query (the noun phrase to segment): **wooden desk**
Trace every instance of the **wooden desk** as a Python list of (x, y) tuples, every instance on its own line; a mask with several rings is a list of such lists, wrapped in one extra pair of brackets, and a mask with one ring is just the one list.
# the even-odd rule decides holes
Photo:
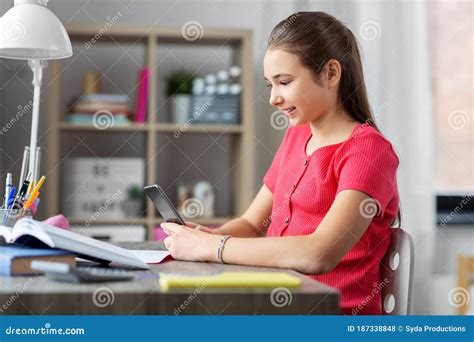
[[(32, 277), (0, 277), (0, 315), (77, 315), (178, 315), (245, 315), (260, 314), (277, 315), (281, 314), (300, 315), (318, 315), (339, 314), (339, 295), (337, 291), (294, 271), (288, 271), (302, 279), (302, 286), (298, 289), (291, 289), (291, 296), (283, 291), (271, 298), (272, 289), (189, 289), (162, 293), (158, 285), (157, 272), (188, 272), (245, 271), (282, 271), (278, 269), (208, 263), (173, 261), (168, 261), (162, 264), (153, 265), (151, 272), (139, 272), (144, 279), (122, 282), (113, 282), (89, 284), (74, 284), (53, 282), (42, 276)], [(164, 249), (162, 242), (124, 243), (124, 247), (132, 249)]]

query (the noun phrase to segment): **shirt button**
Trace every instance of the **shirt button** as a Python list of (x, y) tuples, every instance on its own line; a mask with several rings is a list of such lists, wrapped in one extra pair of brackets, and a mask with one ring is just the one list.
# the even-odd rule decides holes
[(286, 217), (284, 222), (286, 223), (284, 224), (288, 224), (289, 222), (289, 217)]
[(304, 165), (307, 165), (308, 164), (308, 160), (306, 159), (305, 158)]
[(293, 184), (292, 186), (293, 190), (296, 186), (296, 184)]

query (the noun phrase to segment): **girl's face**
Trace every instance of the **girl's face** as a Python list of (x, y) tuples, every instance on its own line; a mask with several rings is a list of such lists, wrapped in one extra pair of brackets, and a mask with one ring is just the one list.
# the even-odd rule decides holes
[(296, 126), (319, 121), (327, 113), (336, 106), (336, 100), (334, 95), (334, 91), (327, 87), (323, 76), (320, 84), (316, 83), (310, 70), (301, 64), (299, 58), (295, 55), (277, 48), (267, 50), (264, 59), (264, 77), (269, 87), (271, 87), (270, 104), (278, 109), (289, 117), (291, 125)]

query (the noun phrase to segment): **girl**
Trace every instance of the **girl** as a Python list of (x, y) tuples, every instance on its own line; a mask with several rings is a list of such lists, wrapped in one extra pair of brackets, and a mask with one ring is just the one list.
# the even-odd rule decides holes
[(169, 223), (161, 224), (168, 236), (164, 242), (175, 259), (277, 267), (294, 269), (341, 291), (341, 311), (345, 314), (381, 314), (381, 294), (374, 288), (381, 286), (380, 263), (390, 243), (390, 225), (397, 214), (399, 203), (396, 178), (398, 159), (389, 141), (385, 139), (376, 126), (368, 102), (357, 41), (352, 32), (338, 20), (324, 12), (299, 12), (279, 23), (272, 31), (264, 59), (264, 78), (271, 89), (270, 103), (288, 116), (291, 124), (271, 165), (263, 180), (263, 185), (248, 209), (241, 217), (228, 222), (215, 230), (192, 223), (187, 227)]

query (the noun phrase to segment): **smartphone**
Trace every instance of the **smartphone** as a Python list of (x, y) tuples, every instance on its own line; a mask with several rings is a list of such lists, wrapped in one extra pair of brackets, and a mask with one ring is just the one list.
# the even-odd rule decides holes
[(155, 185), (148, 186), (144, 187), (144, 191), (146, 194), (152, 201), (159, 212), (166, 222), (171, 222), (176, 223), (182, 225), (186, 225), (185, 222), (177, 210), (173, 205), (163, 190), (160, 186), (155, 184)]

